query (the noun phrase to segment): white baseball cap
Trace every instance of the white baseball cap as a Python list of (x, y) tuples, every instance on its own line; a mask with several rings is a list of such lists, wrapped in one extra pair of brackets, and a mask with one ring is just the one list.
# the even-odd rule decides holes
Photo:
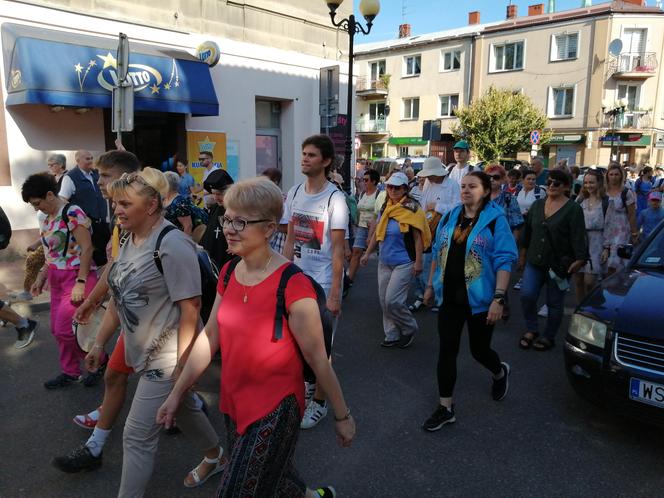
[(385, 183), (385, 185), (398, 186), (408, 186), (408, 178), (404, 173), (400, 172), (394, 172), (390, 177)]

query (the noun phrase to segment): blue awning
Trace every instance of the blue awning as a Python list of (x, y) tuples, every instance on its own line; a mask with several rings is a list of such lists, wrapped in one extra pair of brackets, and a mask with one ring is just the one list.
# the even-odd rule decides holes
[[(40, 104), (82, 107), (112, 107), (111, 91), (117, 80), (116, 61), (117, 40), (100, 38), (10, 24), (2, 24), (2, 38), (7, 86), (7, 105)], [(135, 94), (135, 110), (207, 115), (218, 115), (218, 102), (208, 65), (185, 52), (138, 44), (130, 41), (129, 76), (133, 83)]]

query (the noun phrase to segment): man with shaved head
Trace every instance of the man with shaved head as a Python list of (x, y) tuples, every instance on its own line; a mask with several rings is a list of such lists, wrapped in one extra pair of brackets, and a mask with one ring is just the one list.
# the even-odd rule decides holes
[(67, 201), (80, 207), (92, 221), (92, 243), (94, 248), (93, 259), (97, 266), (102, 266), (107, 262), (106, 245), (110, 237), (110, 229), (107, 221), (108, 205), (102, 194), (98, 184), (99, 174), (94, 168), (94, 159), (92, 153), (86, 150), (78, 150), (75, 154), (76, 167), (69, 171), (62, 180), (59, 196)]

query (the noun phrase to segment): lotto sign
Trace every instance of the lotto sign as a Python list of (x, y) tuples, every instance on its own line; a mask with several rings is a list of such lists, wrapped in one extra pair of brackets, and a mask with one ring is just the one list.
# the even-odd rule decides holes
[(538, 130), (533, 130), (530, 134), (530, 141), (532, 145), (539, 145), (541, 132)]

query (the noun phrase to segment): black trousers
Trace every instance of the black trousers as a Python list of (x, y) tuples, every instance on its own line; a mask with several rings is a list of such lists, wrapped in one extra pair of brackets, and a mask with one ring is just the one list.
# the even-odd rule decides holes
[(470, 348), (473, 358), (494, 374), (499, 374), (501, 370), (501, 364), (499, 356), (490, 346), (494, 326), (486, 324), (487, 312), (473, 315), (469, 306), (447, 305), (443, 304), (439, 310), (438, 319), (438, 332), (440, 341), (437, 371), (439, 396), (447, 398), (452, 397), (457, 376), (457, 359), (463, 327), (467, 322)]

